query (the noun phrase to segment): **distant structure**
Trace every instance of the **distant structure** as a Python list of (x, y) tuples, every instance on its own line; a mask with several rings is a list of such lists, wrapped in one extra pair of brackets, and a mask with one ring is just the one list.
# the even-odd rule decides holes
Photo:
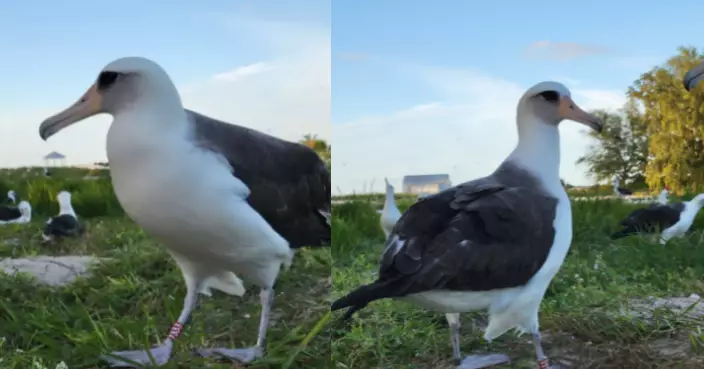
[(407, 175), (403, 177), (403, 192), (406, 193), (419, 195), (420, 197), (436, 193), (451, 187), (452, 185), (448, 174), (431, 174), (429, 175)]
[(43, 157), (44, 161), (44, 164), (45, 168), (52, 167), (65, 166), (66, 157), (64, 155), (55, 151), (48, 154)]

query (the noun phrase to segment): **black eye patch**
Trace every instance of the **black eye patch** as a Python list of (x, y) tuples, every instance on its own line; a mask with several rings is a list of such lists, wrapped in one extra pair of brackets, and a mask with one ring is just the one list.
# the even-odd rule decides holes
[(550, 102), (557, 102), (559, 99), (559, 93), (556, 91), (549, 90), (551, 91), (545, 91), (538, 94), (538, 95), (542, 97), (546, 100)]
[(120, 75), (121, 74), (117, 72), (105, 71), (101, 72), (97, 80), (97, 88), (100, 92), (107, 89), (114, 85)]

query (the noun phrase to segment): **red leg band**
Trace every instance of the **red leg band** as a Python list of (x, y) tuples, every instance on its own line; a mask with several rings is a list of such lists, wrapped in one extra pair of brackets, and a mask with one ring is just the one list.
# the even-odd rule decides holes
[(174, 323), (170, 329), (168, 336), (168, 339), (174, 340), (180, 336), (183, 325), (177, 321), (177, 322)]
[(539, 361), (539, 369), (550, 369), (550, 367), (549, 363), (548, 358), (545, 358)]

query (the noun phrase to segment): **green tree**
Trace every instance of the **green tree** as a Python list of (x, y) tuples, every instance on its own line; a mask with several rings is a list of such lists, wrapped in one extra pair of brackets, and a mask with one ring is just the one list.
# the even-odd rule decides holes
[(704, 185), (704, 146), (704, 93), (699, 89), (690, 93), (683, 87), (683, 75), (704, 56), (694, 48), (680, 47), (678, 53), (661, 66), (657, 66), (642, 75), (629, 89), (628, 93), (630, 97), (638, 100), (645, 109), (644, 117), (649, 137), (649, 157), (645, 172), (648, 185), (652, 188), (660, 188), (663, 182), (669, 185), (674, 192), (681, 193), (687, 189), (696, 190)]
[(591, 130), (587, 134), (597, 141), (591, 146), (586, 154), (577, 160), (577, 164), (585, 164), (588, 169), (588, 173), (599, 181), (610, 180), (613, 176), (617, 176), (623, 184), (641, 179), (644, 175), (648, 157), (648, 139), (645, 121), (634, 100), (630, 100), (616, 114), (601, 110), (592, 112), (604, 121), (604, 128), (601, 133)]
[(331, 147), (325, 140), (321, 139), (315, 134), (307, 134), (298, 142), (314, 150), (324, 161), (329, 171), (331, 165)]

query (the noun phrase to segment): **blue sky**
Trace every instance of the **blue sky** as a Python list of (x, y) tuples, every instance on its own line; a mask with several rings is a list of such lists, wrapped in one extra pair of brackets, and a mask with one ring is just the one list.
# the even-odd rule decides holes
[[(626, 89), (642, 73), (672, 56), (680, 45), (701, 46), (704, 42), (704, 2), (680, 1), (675, 7), (665, 2), (605, 1), (562, 3), (552, 1), (502, 2), (391, 0), (381, 1), (360, 0), (352, 2), (334, 2), (332, 18), (333, 75), (332, 94), (333, 182), (340, 192), (361, 192), (374, 181), (374, 191), (381, 191), (384, 175), (398, 187), (404, 174), (449, 173), (454, 184), (488, 174), (512, 149), (516, 139), (513, 113), (517, 100), (525, 89), (542, 80), (557, 80), (570, 87), (576, 102), (585, 108), (615, 108), (623, 102)], [(560, 129), (563, 133), (561, 173), (570, 183), (587, 184), (592, 182), (574, 162), (590, 143), (581, 136), (584, 129), (571, 122), (565, 122)], [(359, 156), (359, 149), (369, 154)]]
[(45, 143), (38, 138), (37, 128), (41, 120), (73, 103), (95, 79), (101, 68), (114, 59), (126, 56), (144, 56), (156, 61), (165, 68), (181, 91), (185, 106), (231, 122), (249, 126), (289, 139), (295, 139), (310, 131), (326, 137), (329, 131), (329, 69), (330, 1), (310, 0), (300, 3), (265, 0), (236, 1), (230, 0), (152, 2), (125, 0), (117, 2), (80, 1), (67, 2), (23, 1), (4, 6), (0, 16), (0, 45), (4, 50), (0, 65), (0, 166), (40, 165), (42, 155), (54, 150), (67, 154), (69, 164), (82, 164), (105, 159), (104, 142), (110, 119), (105, 116), (92, 118), (68, 129)]

